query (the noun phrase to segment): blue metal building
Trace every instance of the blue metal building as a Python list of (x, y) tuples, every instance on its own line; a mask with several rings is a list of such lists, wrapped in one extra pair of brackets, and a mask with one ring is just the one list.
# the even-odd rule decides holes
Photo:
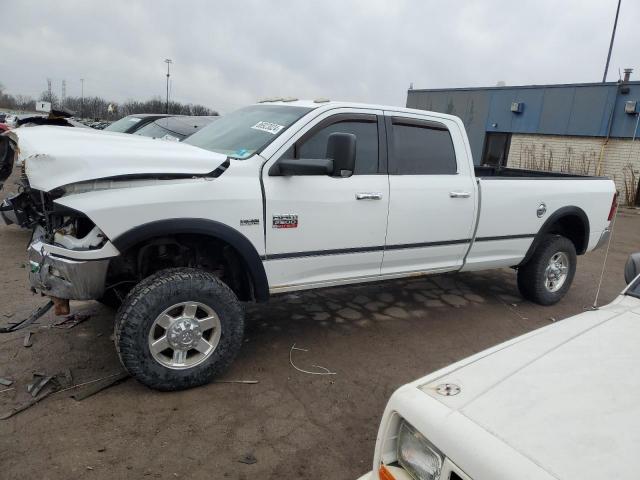
[(637, 130), (640, 107), (640, 81), (629, 81), (630, 71), (625, 71), (625, 80), (618, 82), (551, 85), (505, 86), (474, 88), (432, 89), (409, 89), (407, 99), (407, 107), (452, 114), (461, 117), (467, 129), (475, 163), (507, 163), (512, 134), (524, 134), (631, 139), (640, 134)]

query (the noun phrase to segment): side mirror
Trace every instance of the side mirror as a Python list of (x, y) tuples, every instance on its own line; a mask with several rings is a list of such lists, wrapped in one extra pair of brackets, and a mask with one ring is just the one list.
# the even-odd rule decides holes
[(626, 284), (630, 284), (634, 278), (636, 278), (640, 273), (640, 252), (638, 252), (630, 255), (625, 265), (624, 274)]
[(353, 173), (355, 168), (356, 148), (356, 135), (347, 133), (333, 133), (328, 136), (326, 157), (333, 160), (333, 176), (344, 177), (350, 177)]
[(316, 175), (331, 175), (334, 170), (334, 165), (332, 160), (328, 159), (281, 159), (272, 165), (268, 172), (269, 176), (283, 176)]

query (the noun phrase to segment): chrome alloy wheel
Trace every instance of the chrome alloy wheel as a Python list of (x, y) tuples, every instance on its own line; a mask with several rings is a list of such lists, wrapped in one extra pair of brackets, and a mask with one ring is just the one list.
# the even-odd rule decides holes
[(550, 259), (545, 271), (545, 286), (548, 291), (553, 293), (561, 289), (567, 279), (569, 268), (569, 258), (567, 254), (563, 252), (556, 252)]
[(160, 364), (171, 369), (186, 369), (196, 366), (208, 358), (216, 349), (219, 343), (221, 335), (221, 323), (219, 317), (212, 308), (202, 303), (191, 301), (176, 304), (168, 308), (156, 318), (150, 329), (148, 337), (148, 344), (151, 355)]

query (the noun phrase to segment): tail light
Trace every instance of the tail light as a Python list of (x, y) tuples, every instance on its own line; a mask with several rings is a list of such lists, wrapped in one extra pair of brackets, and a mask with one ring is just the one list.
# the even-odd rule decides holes
[(616, 192), (613, 197), (610, 210), (608, 217), (608, 221), (612, 220), (614, 216), (618, 206), (617, 197), (618, 199), (618, 193)]

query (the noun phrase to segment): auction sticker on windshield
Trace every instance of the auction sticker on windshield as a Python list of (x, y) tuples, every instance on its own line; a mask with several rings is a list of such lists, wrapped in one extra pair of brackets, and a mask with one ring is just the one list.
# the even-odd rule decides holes
[(284, 128), (284, 126), (269, 122), (261, 121), (255, 125), (250, 128), (270, 133), (274, 135)]

